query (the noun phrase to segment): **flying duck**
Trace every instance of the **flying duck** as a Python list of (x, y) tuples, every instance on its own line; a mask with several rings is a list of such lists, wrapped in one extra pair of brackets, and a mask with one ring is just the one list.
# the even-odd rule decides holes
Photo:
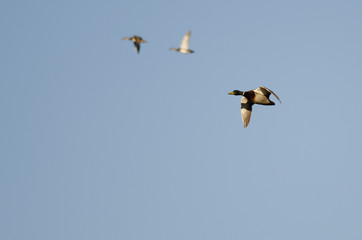
[(191, 31), (188, 31), (184, 36), (181, 43), (180, 48), (170, 48), (170, 50), (175, 51), (177, 51), (184, 54), (191, 53), (195, 52), (194, 51), (189, 49), (189, 41), (191, 33)]
[(241, 114), (243, 122), (244, 127), (245, 129), (248, 125), (251, 117), (252, 109), (253, 104), (268, 105), (275, 105), (275, 103), (269, 99), (270, 94), (273, 94), (281, 104), (281, 102), (279, 98), (274, 92), (267, 88), (263, 86), (260, 86), (259, 88), (245, 92), (243, 91), (235, 90), (227, 94), (232, 95), (241, 95), (243, 96), (241, 100)]
[(133, 42), (137, 53), (139, 53), (140, 49), (140, 43), (146, 43), (146, 40), (143, 40), (142, 37), (140, 37), (135, 35), (131, 37), (124, 37), (123, 40), (131, 40)]

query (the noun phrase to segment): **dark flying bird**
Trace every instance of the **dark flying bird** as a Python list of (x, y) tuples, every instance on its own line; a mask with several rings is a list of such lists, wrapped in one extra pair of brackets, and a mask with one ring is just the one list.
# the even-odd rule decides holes
[(140, 43), (146, 43), (146, 40), (143, 40), (142, 37), (140, 37), (135, 35), (131, 37), (124, 37), (123, 40), (131, 40), (133, 42), (137, 53), (139, 53), (140, 49)]
[(194, 51), (189, 49), (189, 41), (191, 33), (191, 31), (188, 31), (184, 36), (181, 43), (180, 48), (170, 48), (170, 50), (175, 51), (177, 51), (184, 54), (191, 53), (195, 52)]
[(253, 104), (268, 105), (275, 105), (275, 103), (269, 99), (270, 94), (272, 94), (279, 100), (280, 104), (281, 102), (279, 98), (274, 92), (267, 88), (262, 86), (259, 87), (259, 88), (245, 92), (237, 90), (231, 92), (227, 94), (232, 95), (241, 95), (243, 96), (241, 100), (241, 114), (243, 122), (244, 127), (245, 129), (248, 125), (251, 117), (252, 109)]

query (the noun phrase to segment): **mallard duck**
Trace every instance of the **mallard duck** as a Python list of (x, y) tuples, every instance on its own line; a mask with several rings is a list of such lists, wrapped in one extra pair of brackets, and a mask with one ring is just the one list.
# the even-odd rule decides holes
[(137, 53), (139, 53), (140, 49), (140, 43), (145, 43), (148, 41), (141, 39), (143, 38), (135, 35), (131, 37), (124, 37), (123, 40), (131, 40), (133, 42)]
[(245, 129), (248, 125), (251, 117), (252, 109), (253, 104), (268, 105), (275, 105), (275, 103), (269, 99), (270, 94), (272, 94), (279, 100), (280, 104), (281, 102), (279, 98), (274, 92), (267, 88), (263, 86), (260, 86), (259, 88), (245, 92), (243, 91), (235, 90), (227, 94), (232, 95), (241, 95), (243, 96), (241, 100), (241, 114), (243, 122), (244, 127)]
[(191, 31), (188, 31), (184, 36), (181, 43), (180, 48), (170, 48), (170, 50), (175, 51), (177, 51), (184, 54), (191, 53), (195, 52), (194, 51), (189, 49), (189, 41), (191, 33)]

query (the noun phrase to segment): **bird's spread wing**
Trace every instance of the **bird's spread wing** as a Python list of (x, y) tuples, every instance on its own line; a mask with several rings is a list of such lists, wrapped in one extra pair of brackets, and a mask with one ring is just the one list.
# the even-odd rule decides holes
[(136, 42), (134, 42), (134, 45), (137, 53), (139, 53), (140, 47), (140, 43)]
[(180, 48), (183, 49), (189, 49), (189, 42), (191, 31), (188, 31), (184, 36), (181, 43)]
[(252, 107), (253, 103), (246, 98), (244, 96), (241, 100), (241, 114), (243, 122), (244, 127), (245, 129), (248, 125), (250, 121), (252, 111)]
[(259, 92), (263, 94), (268, 97), (271, 95), (269, 94), (273, 94), (277, 99), (281, 104), (281, 102), (278, 96), (271, 90), (263, 86), (258, 87), (260, 88), (254, 90), (255, 92)]

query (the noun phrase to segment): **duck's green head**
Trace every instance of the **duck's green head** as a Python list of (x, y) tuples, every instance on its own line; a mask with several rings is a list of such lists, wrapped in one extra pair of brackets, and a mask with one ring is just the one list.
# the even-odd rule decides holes
[(237, 90), (235, 90), (229, 93), (227, 94), (232, 95), (244, 95), (244, 92)]

